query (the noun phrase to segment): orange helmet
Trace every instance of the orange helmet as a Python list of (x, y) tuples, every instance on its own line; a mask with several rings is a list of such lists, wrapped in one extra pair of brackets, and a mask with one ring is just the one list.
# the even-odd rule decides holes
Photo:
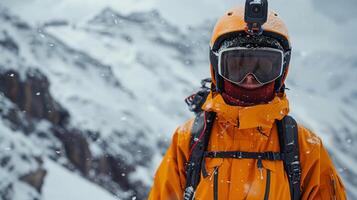
[[(221, 93), (223, 86), (223, 79), (218, 73), (218, 59), (215, 53), (218, 51), (221, 45), (224, 40), (236, 37), (240, 37), (241, 33), (246, 33), (247, 29), (247, 25), (244, 19), (244, 12), (245, 14), (244, 6), (238, 6), (227, 11), (224, 16), (219, 19), (214, 28), (212, 36), (210, 42), (210, 64), (212, 81), (217, 91)], [(278, 79), (276, 81), (275, 87), (277, 92), (284, 90), (284, 82), (286, 78), (288, 72), (288, 68), (290, 60), (291, 47), (287, 28), (276, 12), (269, 10), (267, 22), (262, 26), (263, 30), (261, 35), (276, 39), (284, 49), (285, 56), (284, 57), (284, 72), (282, 76)]]

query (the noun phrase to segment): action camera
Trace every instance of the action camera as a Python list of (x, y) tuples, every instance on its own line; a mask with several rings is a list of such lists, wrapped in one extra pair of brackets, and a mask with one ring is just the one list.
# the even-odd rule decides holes
[(245, 9), (245, 14), (244, 19), (248, 26), (248, 32), (257, 34), (255, 33), (261, 34), (262, 30), (261, 26), (267, 21), (268, 15), (268, 1), (266, 0), (246, 0)]

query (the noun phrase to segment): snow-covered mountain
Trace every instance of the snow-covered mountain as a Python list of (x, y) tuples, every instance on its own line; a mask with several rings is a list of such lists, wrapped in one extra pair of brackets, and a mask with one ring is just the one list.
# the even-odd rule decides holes
[[(109, 7), (104, 8), (98, 13), (79, 23), (74, 23), (68, 19), (50, 19), (43, 23), (35, 25), (29, 20), (20, 18), (10, 9), (0, 6), (0, 92), (1, 117), (0, 164), (0, 195), (2, 199), (16, 200), (29, 199), (78, 199), (82, 197), (97, 199), (145, 199), (155, 170), (176, 126), (192, 116), (186, 108), (183, 99), (194, 91), (199, 85), (199, 80), (209, 76), (208, 59), (208, 42), (214, 22), (208, 21), (185, 30), (165, 19), (158, 10), (140, 11), (123, 14)], [(291, 101), (292, 113), (299, 121), (320, 135), (331, 153), (345, 182), (351, 199), (357, 199), (357, 194), (354, 190), (357, 184), (356, 153), (352, 151), (357, 135), (357, 89), (354, 83), (357, 78), (357, 60), (355, 54), (339, 54), (334, 52), (317, 50), (306, 52), (299, 49), (294, 52), (288, 83), (290, 89), (287, 93)]]
[[(18, 145), (19, 149), (38, 159), (32, 159), (27, 171), (12, 173), (13, 179), (20, 179), (22, 174), (29, 174), (36, 170), (44, 171), (43, 176), (38, 179), (40, 189), (44, 181), (46, 187), (46, 166), (54, 166), (52, 160), (64, 166), (106, 189), (120, 198), (127, 199), (133, 196), (143, 200), (149, 189), (153, 172), (165, 149), (175, 127), (190, 116), (182, 99), (193, 91), (198, 82), (192, 72), (201, 70), (195, 67), (205, 62), (202, 55), (200, 60), (195, 54), (202, 54), (205, 48), (200, 45), (207, 40), (190, 40), (175, 27), (169, 24), (155, 11), (136, 13), (125, 16), (121, 15), (110, 9), (105, 9), (85, 24), (78, 26), (70, 26), (63, 22), (49, 22), (40, 27), (33, 28), (29, 24), (15, 16), (7, 9), (1, 8), (0, 20), (2, 24), (0, 41), (2, 54), (0, 59), (1, 67), (1, 89), (4, 101), (13, 107), (13, 113), (20, 116), (16, 118), (4, 114), (3, 119), (13, 131), (17, 131), (19, 136), (33, 146), (28, 148), (37, 150), (35, 155)], [(9, 199), (15, 198), (17, 193), (13, 188)], [(188, 46), (195, 46), (193, 50)], [(52, 163), (47, 165), (42, 162)]]

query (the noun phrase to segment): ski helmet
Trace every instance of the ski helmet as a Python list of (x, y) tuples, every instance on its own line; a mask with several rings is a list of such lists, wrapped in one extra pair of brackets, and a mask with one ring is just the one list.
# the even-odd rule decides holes
[[(223, 90), (223, 85), (224, 81), (222, 77), (218, 74), (218, 60), (217, 53), (221, 47), (222, 43), (225, 41), (233, 38), (242, 37), (243, 34), (247, 36), (247, 24), (244, 18), (244, 6), (238, 6), (227, 11), (224, 16), (219, 19), (214, 28), (212, 36), (210, 42), (210, 66), (212, 81), (216, 90), (221, 93)], [(271, 38), (278, 41), (283, 49), (284, 53), (284, 59), (283, 74), (275, 82), (275, 88), (276, 92), (284, 92), (284, 83), (288, 73), (288, 71), (291, 53), (291, 46), (287, 28), (276, 12), (269, 10), (268, 13), (268, 17), (267, 21), (263, 25), (261, 34), (255, 37), (266, 37)]]

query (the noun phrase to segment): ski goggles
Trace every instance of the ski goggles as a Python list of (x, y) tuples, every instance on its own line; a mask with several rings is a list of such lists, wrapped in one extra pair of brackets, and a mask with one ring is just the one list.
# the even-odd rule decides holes
[(218, 72), (220, 76), (229, 81), (240, 85), (249, 74), (253, 75), (260, 84), (265, 84), (271, 82), (275, 80), (281, 76), (283, 72), (284, 58), (284, 52), (281, 50), (270, 48), (253, 48), (236, 47), (232, 48), (228, 48), (220, 51), (216, 54), (219, 59), (218, 68)]

